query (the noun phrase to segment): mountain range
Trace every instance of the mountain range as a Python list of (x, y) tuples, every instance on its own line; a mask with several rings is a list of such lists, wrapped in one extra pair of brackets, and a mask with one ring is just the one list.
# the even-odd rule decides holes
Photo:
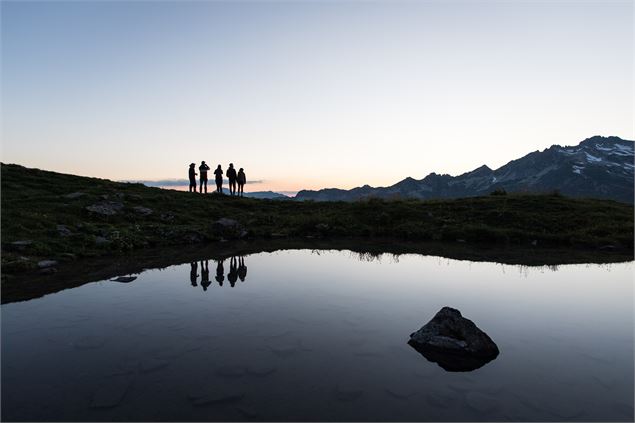
[(366, 185), (348, 190), (332, 188), (317, 190), (302, 190), (297, 193), (295, 200), (336, 201), (352, 201), (370, 198), (415, 198), (419, 199), (452, 198), (488, 195), (494, 191), (517, 192), (550, 192), (557, 191), (567, 196), (611, 199), (628, 203), (634, 203), (634, 142), (616, 137), (593, 136), (574, 146), (566, 146), (554, 145), (542, 151), (532, 152), (497, 169), (493, 170), (484, 165), (466, 173), (456, 176), (432, 173), (419, 180), (409, 177), (389, 187), (373, 187)]

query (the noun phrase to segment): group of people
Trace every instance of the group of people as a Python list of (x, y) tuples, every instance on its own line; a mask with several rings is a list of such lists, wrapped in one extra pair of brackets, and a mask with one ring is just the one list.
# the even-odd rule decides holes
[[(227, 178), (229, 182), (229, 187), (230, 195), (235, 196), (235, 195), (243, 197), (243, 189), (246, 182), (246, 176), (243, 168), (240, 168), (237, 173), (232, 162), (226, 172)], [(210, 168), (205, 161), (202, 161), (198, 169), (200, 174), (199, 178), (200, 182), (199, 193), (207, 193), (208, 172)], [(196, 176), (199, 175), (196, 171), (195, 167), (195, 163), (191, 163), (189, 167), (189, 192), (197, 192), (197, 187)], [(222, 194), (223, 178), (224, 173), (220, 163), (214, 172), (216, 185), (217, 187), (216, 192)]]
[[(237, 280), (244, 282), (247, 274), (247, 268), (244, 262), (244, 258), (241, 256), (237, 257), (233, 256), (230, 259), (230, 269), (227, 275), (227, 278), (231, 286), (234, 287)], [(200, 261), (201, 273), (201, 277), (200, 284), (205, 292), (211, 284), (209, 273), (209, 260)], [(224, 271), (224, 259), (219, 259), (217, 263), (215, 280), (222, 286), (225, 278)], [(197, 287), (198, 269), (198, 262), (191, 262), (190, 281), (192, 286)]]

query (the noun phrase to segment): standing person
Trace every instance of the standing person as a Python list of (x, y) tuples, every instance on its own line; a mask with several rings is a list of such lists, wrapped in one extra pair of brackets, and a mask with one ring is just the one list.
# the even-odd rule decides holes
[(191, 163), (189, 169), (189, 183), (190, 181), (189, 188), (189, 192), (193, 192), (196, 193), (197, 185), (196, 179), (196, 175), (198, 175), (195, 171), (195, 163)]
[(223, 171), (220, 164), (219, 164), (214, 172), (215, 176), (215, 180), (217, 188), (216, 192), (222, 194), (223, 175)]
[(238, 193), (239, 197), (243, 197), (243, 189), (246, 182), (246, 176), (243, 169), (244, 168), (240, 168), (238, 174), (237, 173)]
[(234, 196), (235, 194), (236, 196), (236, 177), (237, 179), (236, 171), (233, 165), (233, 163), (230, 163), (228, 169), (226, 173), (227, 176), (229, 181), (229, 185), (230, 195)]
[(207, 173), (210, 169), (208, 165), (203, 161), (202, 160), (200, 167), (199, 165), (200, 177), (200, 185), (199, 192), (202, 193), (203, 191), (203, 186), (204, 184), (205, 193), (207, 193), (207, 182), (208, 180)]

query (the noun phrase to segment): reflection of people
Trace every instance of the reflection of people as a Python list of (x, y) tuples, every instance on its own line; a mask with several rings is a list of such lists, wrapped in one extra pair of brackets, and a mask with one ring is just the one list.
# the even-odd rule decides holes
[(198, 274), (197, 272), (198, 268), (198, 264), (196, 261), (192, 262), (191, 261), (190, 281), (192, 285), (192, 286), (196, 287), (197, 285), (197, 280)]
[(234, 287), (238, 277), (237, 268), (237, 264), (236, 257), (232, 256), (230, 260), (230, 268), (229, 272), (227, 276), (231, 287)]
[(240, 277), (241, 282), (244, 282), (245, 279), (247, 274), (247, 268), (244, 263), (244, 257), (239, 257), (238, 274), (239, 279)]
[(195, 171), (195, 163), (191, 163), (189, 169), (189, 192), (193, 192), (196, 193), (197, 185), (196, 181), (196, 177), (197, 173)]
[(237, 175), (233, 163), (230, 163), (226, 175), (229, 181), (229, 185), (230, 195), (234, 196), (235, 194), (236, 196), (236, 181)]
[(216, 275), (215, 279), (219, 284), (219, 286), (222, 286), (224, 279), (224, 261), (225, 260), (221, 259), (217, 261)]
[(243, 195), (243, 189), (246, 182), (246, 176), (243, 169), (244, 168), (240, 168), (238, 173), (237, 175), (238, 191), (238, 195), (242, 197)]
[(201, 261), (201, 287), (202, 285), (204, 291), (208, 290), (207, 289), (211, 284), (210, 280), (209, 279), (209, 263), (207, 259), (205, 262)]
[(223, 171), (220, 164), (219, 164), (217, 168), (214, 172), (215, 176), (215, 180), (217, 188), (217, 192), (222, 194), (223, 175)]
[(203, 194), (203, 185), (204, 187), (205, 193), (207, 193), (207, 182), (208, 180), (207, 173), (210, 169), (208, 165), (203, 161), (202, 161), (200, 167), (199, 165), (200, 177), (200, 185), (199, 192)]

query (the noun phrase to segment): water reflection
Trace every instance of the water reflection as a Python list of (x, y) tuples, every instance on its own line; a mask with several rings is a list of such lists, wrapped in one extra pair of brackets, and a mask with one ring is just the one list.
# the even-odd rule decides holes
[[(216, 260), (211, 260), (216, 262), (216, 272), (215, 279), (221, 288), (226, 277), (230, 284), (233, 288), (238, 280), (244, 282), (247, 275), (247, 268), (244, 256), (231, 256), (229, 259), (229, 270), (226, 275), (224, 266), (225, 258), (220, 258)], [(199, 266), (199, 262), (195, 261), (190, 263), (190, 282), (192, 287), (198, 287), (199, 283), (198, 277), (200, 276), (200, 285), (205, 292), (211, 284), (209, 273), (209, 264), (210, 260), (200, 260), (200, 266), (201, 274), (198, 273)]]
[[(503, 273), (500, 265), (404, 254), (398, 260), (357, 260), (347, 252), (295, 250), (242, 256), (237, 254), (184, 260), (183, 264), (142, 272), (133, 283), (95, 282), (44, 297), (2, 306), (2, 421), (288, 421), (633, 421), (633, 264), (563, 266), (556, 272), (545, 269), (524, 274), (509, 266)], [(428, 361), (406, 343), (409, 334), (444, 305), (456, 306), (494, 339), (502, 352), (496, 359), (470, 373), (451, 371), (442, 366), (444, 357)], [(240, 290), (217, 289), (226, 279)], [(247, 260), (250, 268), (250, 284), (241, 284), (247, 277)]]

